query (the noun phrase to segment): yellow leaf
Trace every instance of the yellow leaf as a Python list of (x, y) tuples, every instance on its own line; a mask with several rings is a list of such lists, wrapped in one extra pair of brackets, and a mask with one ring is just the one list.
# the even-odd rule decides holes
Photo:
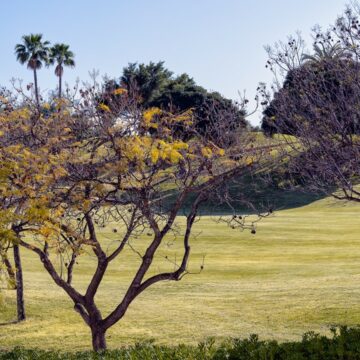
[(178, 141), (173, 144), (173, 148), (176, 150), (187, 150), (189, 146), (188, 144), (183, 142)]
[(161, 109), (160, 109), (156, 107), (152, 107), (152, 108), (145, 110), (143, 114), (143, 117), (146, 124), (150, 123), (154, 116), (159, 115), (162, 113)]
[(210, 158), (212, 155), (212, 150), (208, 147), (203, 147), (201, 150), (202, 155), (207, 158)]
[(176, 164), (182, 159), (184, 158), (182, 156), (177, 150), (173, 149), (170, 152), (170, 159), (171, 163)]
[(99, 109), (100, 109), (106, 112), (110, 112), (110, 108), (105, 104), (104, 103), (100, 103), (99, 105)]
[(156, 164), (159, 158), (160, 153), (158, 149), (154, 148), (151, 151), (151, 160), (153, 164)]
[(123, 88), (118, 88), (119, 89), (115, 89), (113, 92), (114, 95), (121, 95), (128, 92), (127, 91), (127, 90)]
[(53, 234), (54, 230), (52, 228), (45, 226), (41, 228), (40, 227), (39, 233), (43, 236), (47, 238), (51, 235)]

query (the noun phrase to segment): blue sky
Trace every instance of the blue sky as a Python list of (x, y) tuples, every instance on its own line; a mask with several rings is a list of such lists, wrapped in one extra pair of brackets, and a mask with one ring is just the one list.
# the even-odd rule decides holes
[[(15, 61), (14, 45), (21, 41), (21, 35), (32, 33), (43, 33), (44, 37), (53, 43), (62, 42), (69, 44), (76, 55), (76, 69), (65, 69), (65, 80), (72, 84), (78, 76), (82, 80), (88, 80), (88, 70), (97, 69), (103, 74), (119, 77), (124, 66), (130, 62), (145, 62), (163, 60), (166, 66), (176, 74), (186, 72), (205, 88), (218, 91), (228, 98), (238, 99), (238, 91), (246, 89), (249, 96), (253, 96), (258, 82), (271, 80), (271, 75), (265, 68), (266, 56), (263, 46), (282, 39), (298, 30), (308, 39), (311, 28), (316, 24), (327, 27), (343, 10), (346, 3), (342, 0), (50, 0), (14, 0), (1, 2), (0, 43), (1, 55), (0, 84), (8, 86), (10, 77), (22, 78), (26, 83), (32, 81), (32, 73)], [(46, 69), (39, 72), (39, 84), (42, 90), (51, 89), (56, 86), (56, 79), (52, 74), (53, 70)], [(252, 122), (256, 123), (260, 115), (252, 117)]]

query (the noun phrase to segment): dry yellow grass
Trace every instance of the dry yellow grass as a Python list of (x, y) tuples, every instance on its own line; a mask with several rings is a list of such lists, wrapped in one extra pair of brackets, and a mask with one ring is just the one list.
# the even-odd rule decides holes
[[(124, 319), (108, 331), (108, 341), (111, 348), (150, 338), (164, 344), (195, 343), (209, 336), (224, 337), (244, 337), (251, 333), (258, 333), (261, 337), (281, 340), (298, 339), (302, 333), (308, 330), (327, 332), (330, 324), (360, 324), (360, 206), (348, 204), (334, 204), (329, 200), (323, 200), (301, 208), (277, 212), (259, 224), (256, 235), (229, 229), (223, 224), (217, 224), (212, 217), (203, 217), (194, 230), (197, 235), (193, 240), (190, 270), (197, 271), (205, 254), (205, 270), (199, 275), (188, 275), (181, 282), (159, 284), (145, 292), (131, 305)], [(10, 348), (18, 345), (48, 349), (78, 350), (90, 348), (90, 334), (80, 317), (73, 311), (71, 302), (62, 291), (54, 284), (33, 255), (23, 250), (25, 278), (25, 296), (28, 315), (28, 320), (21, 324), (0, 325), (0, 348)], [(98, 296), (104, 314), (111, 310), (124, 291), (137, 262), (136, 255), (128, 249), (125, 255), (112, 265)], [(94, 258), (85, 255), (79, 259), (81, 271), (75, 273), (75, 283), (83, 289), (94, 266)], [(14, 291), (2, 291), (6, 301), (0, 305), (0, 322), (5, 323), (15, 318)], [(173, 245), (161, 248), (162, 255), (179, 253), (179, 244), (175, 241)], [(165, 269), (171, 266), (160, 256), (152, 270)], [(103, 230), (103, 241), (114, 240), (110, 227)]]

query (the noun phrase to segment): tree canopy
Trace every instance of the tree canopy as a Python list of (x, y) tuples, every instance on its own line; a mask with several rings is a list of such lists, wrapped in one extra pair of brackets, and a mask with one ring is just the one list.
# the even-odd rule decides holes
[[(356, 83), (360, 77), (360, 64), (351, 59), (325, 58), (317, 61), (307, 62), (287, 73), (282, 86), (274, 95), (272, 100), (263, 112), (262, 129), (267, 134), (282, 133), (295, 135), (297, 128), (308, 122), (319, 124), (326, 122), (331, 118), (347, 127), (347, 131), (358, 134), (360, 133), (360, 120), (358, 115), (354, 116), (359, 105), (359, 90)], [(348, 122), (350, 117), (352, 121)]]
[[(231, 123), (229, 126), (232, 132), (237, 129), (245, 128), (248, 124), (245, 118), (245, 112), (239, 105), (232, 101), (225, 98), (217, 92), (210, 92), (200, 86), (187, 74), (183, 74), (176, 76), (164, 66), (164, 62), (155, 63), (151, 62), (148, 64), (142, 64), (132, 63), (123, 69), (123, 73), (119, 80), (110, 80), (107, 84), (107, 88), (110, 92), (118, 88), (124, 88), (130, 93), (139, 97), (142, 107), (146, 109), (153, 107), (157, 107), (166, 111), (179, 112), (186, 111), (192, 109), (197, 130), (211, 137), (213, 141), (221, 140), (216, 131), (209, 132), (208, 129), (216, 129), (215, 125), (220, 113), (224, 115), (227, 114)], [(177, 135), (185, 137), (190, 136), (179, 126)], [(229, 139), (233, 136), (229, 132)]]
[[(0, 194), (1, 198), (0, 235), (1, 244), (12, 243), (34, 252), (55, 283), (62, 288), (74, 303), (74, 308), (91, 330), (94, 349), (98, 351), (106, 348), (105, 332), (121, 319), (137, 296), (154, 284), (161, 281), (180, 281), (188, 272), (192, 227), (199, 213), (199, 206), (210, 198), (228, 203), (227, 183), (239, 174), (250, 174), (260, 163), (261, 155), (249, 150), (245, 135), (230, 147), (223, 150), (195, 127), (192, 110), (176, 113), (153, 107), (145, 109), (126, 91), (113, 90), (117, 101), (110, 106), (99, 102), (100, 87), (92, 87), (81, 90), (81, 99), (76, 101), (53, 99), (56, 110), (46, 116), (22, 101), (15, 102), (13, 108), (0, 113)], [(124, 248), (129, 248), (140, 256), (133, 277), (123, 296), (114, 300), (114, 308), (103, 316), (95, 297), (112, 260), (123, 255)], [(152, 265), (161, 244), (172, 235), (182, 242), (183, 248), (180, 260), (169, 259), (167, 271), (157, 271)], [(78, 288), (72, 278), (79, 259), (88, 250), (96, 257), (96, 268), (84, 291)], [(114, 224), (115, 241), (110, 246), (103, 243), (99, 235), (103, 226)], [(232, 217), (229, 222), (233, 228), (253, 228), (253, 223), (248, 224), (244, 218)], [(179, 232), (176, 218), (180, 213), (186, 216), (186, 227)], [(179, 124), (190, 136), (185, 140), (179, 139), (176, 135)], [(184, 211), (183, 205), (189, 193), (194, 195), (190, 208)], [(226, 129), (229, 118), (223, 117), (217, 120), (225, 124), (219, 128)], [(169, 189), (176, 200), (168, 203)], [(137, 245), (140, 241), (145, 249), (141, 253)], [(12, 99), (3, 97), (2, 103)], [(223, 131), (222, 135), (227, 138), (227, 132)]]
[[(314, 54), (309, 55), (304, 52), (304, 44), (301, 38), (290, 38), (287, 43), (278, 43), (275, 48), (268, 48), (269, 59), (267, 63), (275, 76), (275, 80), (270, 92), (263, 85), (259, 89), (265, 106), (262, 127), (267, 134), (279, 133), (283, 143), (281, 151), (287, 159), (286, 166), (293, 179), (300, 180), (306, 188), (334, 196), (339, 199), (360, 202), (360, 192), (357, 186), (360, 182), (360, 145), (359, 140), (360, 128), (360, 57), (358, 51), (360, 46), (359, 23), (360, 9), (356, 7), (347, 9), (343, 15), (338, 18), (334, 26), (324, 32), (317, 28), (314, 34)], [(280, 74), (283, 78), (276, 78)]]

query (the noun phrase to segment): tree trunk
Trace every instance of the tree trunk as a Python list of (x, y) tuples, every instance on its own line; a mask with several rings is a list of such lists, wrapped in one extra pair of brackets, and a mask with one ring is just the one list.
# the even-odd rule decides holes
[(91, 328), (92, 336), (92, 340), (93, 350), (97, 352), (101, 352), (107, 349), (106, 341), (105, 336), (105, 330), (104, 330), (101, 328), (95, 326)]
[(1, 259), (5, 266), (9, 277), (10, 283), (13, 289), (16, 289), (16, 284), (15, 273), (13, 268), (11, 264), (9, 258), (8, 260), (7, 254), (1, 254)]
[(24, 320), (26, 319), (24, 302), (23, 285), (23, 277), (21, 260), (20, 253), (19, 245), (14, 245), (13, 249), (14, 251), (14, 258), (16, 273), (16, 280), (17, 302), (17, 317), (19, 322)]
[(60, 73), (59, 80), (59, 99), (61, 99), (62, 95), (62, 77)]
[(36, 69), (33, 69), (34, 74), (34, 78), (35, 94), (36, 102), (38, 110), (40, 111), (40, 103), (39, 98), (38, 89), (37, 74)]

